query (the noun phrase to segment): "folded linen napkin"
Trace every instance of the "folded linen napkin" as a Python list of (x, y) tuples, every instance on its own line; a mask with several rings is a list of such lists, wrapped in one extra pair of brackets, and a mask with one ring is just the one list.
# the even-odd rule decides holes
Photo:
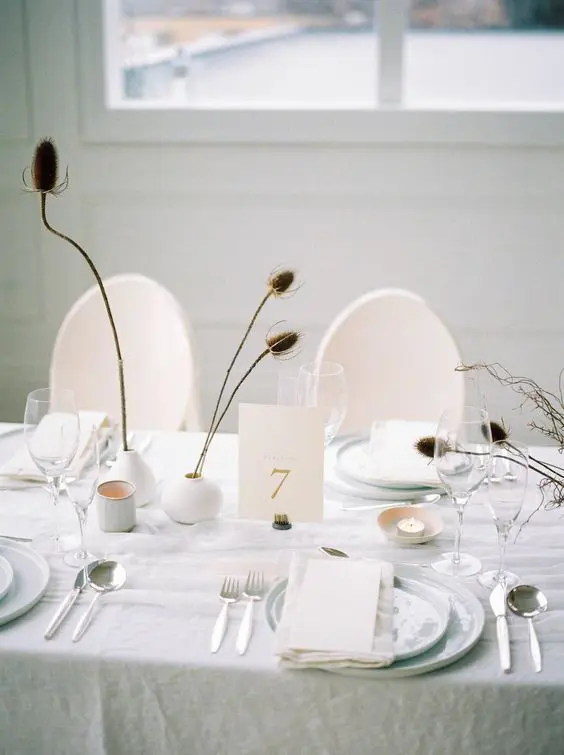
[[(376, 422), (372, 424), (368, 453), (362, 453), (366, 449), (359, 446), (358, 465), (366, 476), (383, 483), (401, 483), (431, 485), (439, 485), (440, 481), (433, 463), (419, 453), (415, 448), (415, 444), (421, 437), (434, 436), (436, 429), (436, 423), (399, 420), (391, 420), (384, 422)], [(351, 458), (353, 465), (355, 460)]]
[(282, 617), (276, 631), (276, 654), (284, 668), (376, 668), (390, 665), (393, 661), (393, 565), (383, 561), (344, 559), (329, 560), (317, 556), (295, 553), (291, 564)]
[[(111, 423), (106, 413), (89, 411), (79, 411), (80, 432), (78, 448), (70, 472), (73, 476), (79, 477), (95, 437), (101, 442), (109, 439), (112, 431)], [(36, 465), (30, 455), (26, 445), (22, 445), (7, 462), (0, 467), (0, 482), (9, 480), (41, 484), (45, 482), (45, 478)]]

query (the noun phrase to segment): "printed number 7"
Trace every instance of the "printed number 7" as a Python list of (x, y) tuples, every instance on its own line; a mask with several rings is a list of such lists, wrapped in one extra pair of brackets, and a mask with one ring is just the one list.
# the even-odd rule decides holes
[(275, 499), (282, 486), (288, 477), (291, 471), (290, 469), (282, 469), (274, 468), (271, 473), (271, 477), (276, 474), (281, 474), (282, 478), (280, 482), (272, 494), (271, 499)]

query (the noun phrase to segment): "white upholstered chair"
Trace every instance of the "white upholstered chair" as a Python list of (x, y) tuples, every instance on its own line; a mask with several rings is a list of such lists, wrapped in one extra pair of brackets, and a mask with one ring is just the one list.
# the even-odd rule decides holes
[(349, 389), (347, 414), (340, 430), (341, 433), (366, 433), (370, 431), (372, 421), (396, 419), (437, 422), (445, 409), (456, 409), (464, 404), (464, 381), (462, 373), (454, 371), (461, 359), (455, 342), (448, 329), (420, 297), (408, 291), (397, 289), (383, 289), (370, 292), (354, 301), (340, 313), (327, 330), (317, 352), (316, 359), (339, 362), (344, 366)]
[[(104, 281), (118, 332), (124, 361), (128, 422), (129, 429), (174, 430), (180, 429), (199, 430), (200, 424), (196, 373), (190, 330), (183, 310), (170, 292), (157, 282), (139, 274), (121, 274)], [(78, 409), (104, 411), (119, 420), (119, 392), (116, 353), (109, 323), (98, 286), (94, 285), (77, 300), (65, 317), (57, 336), (50, 365), (50, 387), (68, 387), (74, 390)]]

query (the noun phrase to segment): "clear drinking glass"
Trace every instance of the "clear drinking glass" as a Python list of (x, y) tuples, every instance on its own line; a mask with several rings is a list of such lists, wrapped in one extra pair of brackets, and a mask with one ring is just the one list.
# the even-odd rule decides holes
[(337, 363), (320, 361), (307, 363), (300, 367), (297, 385), (297, 403), (304, 406), (315, 407), (321, 407), (324, 413), (325, 435), (325, 447), (336, 437), (343, 421), (347, 410), (347, 385), (343, 366)]
[(451, 497), (458, 516), (457, 528), (453, 552), (443, 554), (441, 560), (431, 564), (434, 569), (441, 573), (456, 576), (470, 576), (479, 572), (481, 568), (481, 562), (476, 558), (460, 552), (460, 547), (465, 507), (473, 493), (478, 489), (487, 476), (491, 445), (491, 430), (486, 410), (471, 406), (464, 406), (461, 411), (448, 411), (443, 414), (439, 423), (435, 440), (434, 461), (437, 473), (446, 491)]
[(48, 481), (51, 500), (54, 508), (54, 533), (53, 538), (56, 552), (61, 552), (57, 508), (61, 483), (72, 463), (77, 452), (80, 434), (79, 419), (75, 406), (73, 392), (67, 389), (54, 389), (46, 388), (32, 391), (27, 397), (24, 420), (24, 430), (26, 443), (30, 456), (40, 471), (44, 474)]
[(487, 505), (493, 517), (497, 530), (500, 549), (500, 561), (498, 569), (490, 570), (479, 575), (478, 582), (489, 589), (493, 589), (499, 582), (503, 582), (507, 589), (519, 584), (519, 576), (505, 570), (505, 558), (508, 536), (521, 510), (527, 489), (529, 465), (528, 448), (523, 444), (513, 441), (496, 441), (492, 446), (488, 475), (488, 490)]
[(66, 486), (67, 492), (78, 518), (80, 534), (80, 546), (78, 551), (65, 554), (63, 561), (72, 566), (81, 567), (97, 558), (87, 550), (85, 539), (85, 530), (89, 508), (94, 498), (100, 479), (100, 446), (95, 437), (95, 428), (93, 428), (91, 444), (83, 456), (84, 462), (81, 467), (80, 474), (75, 478), (66, 480)]

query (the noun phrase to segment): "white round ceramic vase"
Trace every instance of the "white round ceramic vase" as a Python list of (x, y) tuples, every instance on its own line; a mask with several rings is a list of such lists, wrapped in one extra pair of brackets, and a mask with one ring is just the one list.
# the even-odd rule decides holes
[(217, 483), (206, 477), (200, 477), (181, 476), (167, 485), (163, 491), (161, 499), (161, 505), (166, 514), (174, 521), (185, 524), (193, 524), (198, 522), (215, 518), (221, 509), (223, 498), (222, 490)]

